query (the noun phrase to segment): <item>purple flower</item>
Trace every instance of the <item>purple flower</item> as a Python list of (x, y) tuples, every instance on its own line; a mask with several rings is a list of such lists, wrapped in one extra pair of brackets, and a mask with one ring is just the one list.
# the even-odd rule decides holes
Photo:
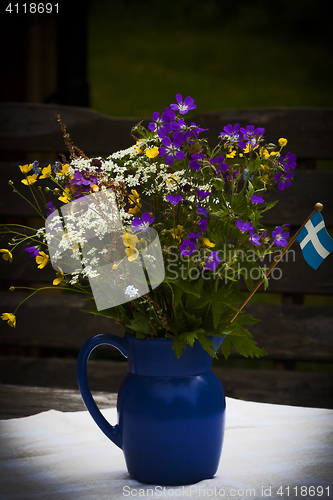
[(30, 257), (35, 258), (39, 255), (40, 249), (38, 247), (34, 246), (30, 247), (25, 248), (25, 252), (26, 250), (30, 255)]
[(195, 106), (194, 101), (190, 96), (187, 96), (183, 102), (182, 97), (182, 95), (177, 93), (176, 98), (178, 104), (171, 104), (170, 107), (173, 110), (179, 110), (180, 114), (186, 114), (188, 111), (196, 108), (196, 104)]
[(207, 218), (209, 217), (208, 211), (203, 207), (202, 208), (200, 204), (197, 204), (197, 212), (201, 215), (202, 215)]
[(155, 216), (150, 217), (150, 213), (143, 213), (141, 219), (137, 217), (133, 219), (132, 224), (132, 230), (135, 231), (140, 231), (144, 232), (148, 231), (150, 224), (155, 220)]
[(280, 163), (284, 168), (286, 172), (290, 170), (288, 169), (294, 169), (296, 166), (296, 160), (297, 158), (295, 154), (290, 154), (290, 152), (289, 152), (283, 157), (282, 155), (279, 160)]
[(293, 173), (291, 172), (287, 173), (276, 173), (274, 177), (274, 178), (278, 183), (278, 188), (279, 190), (283, 190), (291, 186), (291, 180), (289, 180), (293, 177)]
[(199, 134), (204, 131), (206, 131), (210, 129), (205, 129), (198, 127), (195, 123), (191, 122), (190, 121), (190, 125), (196, 128), (190, 129), (189, 134), (189, 136), (195, 139), (197, 139)]
[(197, 188), (196, 189), (199, 199), (204, 199), (210, 195), (210, 194), (209, 190), (208, 192), (202, 191)]
[(182, 120), (181, 120), (176, 121), (171, 123), (172, 129), (173, 130), (175, 131), (173, 135), (173, 139), (180, 140), (183, 142), (188, 139), (190, 135), (190, 131), (186, 123)]
[(283, 233), (283, 228), (282, 226), (278, 226), (275, 231), (272, 232), (272, 236), (274, 240), (275, 245), (285, 247), (287, 244), (287, 239), (289, 236), (289, 232)]
[(194, 159), (189, 162), (189, 166), (194, 170), (198, 170), (202, 168), (203, 166), (204, 158), (204, 154), (202, 153), (197, 154), (192, 154), (191, 157), (192, 158)]
[(218, 177), (221, 177), (221, 173), (226, 183), (227, 179), (229, 170), (229, 166), (228, 164), (224, 162), (224, 157), (222, 156), (218, 156), (218, 158), (211, 158), (210, 161), (211, 164), (214, 165), (215, 170)]
[(48, 217), (49, 215), (55, 211), (55, 208), (52, 201), (50, 201), (49, 203), (48, 201), (47, 208), (47, 212), (46, 216)]
[(248, 141), (252, 141), (250, 140), (256, 138), (258, 142), (263, 136), (265, 132), (265, 129), (263, 128), (259, 128), (255, 129), (253, 125), (249, 125), (245, 128), (240, 128), (240, 130), (244, 135), (244, 139)]
[(182, 245), (180, 245), (181, 254), (184, 255), (191, 255), (197, 248), (197, 244), (192, 241), (187, 239), (183, 239)]
[(250, 230), (250, 241), (252, 245), (254, 244), (258, 246), (260, 246), (260, 238), (258, 234), (254, 233), (254, 231), (252, 227)]
[(214, 272), (217, 266), (221, 261), (221, 259), (218, 255), (218, 251), (212, 251), (208, 257), (205, 269), (208, 269)]
[(179, 150), (180, 146), (181, 146), (182, 142), (179, 138), (175, 139), (173, 143), (169, 137), (162, 138), (163, 147), (159, 147), (159, 156), (166, 156), (165, 161), (166, 164), (172, 166), (175, 158), (180, 161), (184, 160), (185, 153)]
[(230, 124), (224, 127), (224, 132), (221, 132), (220, 135), (223, 138), (225, 138), (229, 140), (234, 143), (238, 143), (242, 138), (242, 134), (240, 134), (239, 129), (240, 131), (240, 126), (238, 123), (234, 125), (234, 127)]
[(171, 121), (175, 119), (175, 114), (170, 108), (166, 108), (164, 112), (162, 113), (161, 118), (158, 112), (154, 112), (152, 116), (153, 122), (149, 122), (148, 128), (153, 131), (157, 131), (158, 136), (161, 138), (165, 138), (169, 132), (171, 132), (172, 128)]
[[(199, 233), (190, 232), (188, 236), (188, 237), (190, 240), (194, 240), (196, 241), (201, 237), (202, 231), (197, 232)], [(206, 221), (208, 225), (208, 223), (206, 220), (205, 223)]]
[(75, 184), (77, 186), (90, 186), (93, 184), (97, 183), (97, 178), (94, 176), (89, 176), (89, 179), (87, 179), (83, 176), (82, 172), (76, 171), (73, 178), (69, 181), (71, 184)]
[(167, 195), (166, 198), (172, 205), (176, 205), (183, 199), (181, 195)]
[(198, 222), (198, 226), (202, 231), (206, 231), (208, 225), (208, 221), (206, 219), (202, 219)]
[(253, 229), (253, 228), (250, 223), (244, 223), (240, 220), (236, 222), (237, 229), (238, 228), (241, 232), (245, 232), (250, 230)]
[(252, 195), (251, 200), (252, 203), (256, 204), (263, 203), (264, 201), (264, 200), (261, 196), (257, 195)]

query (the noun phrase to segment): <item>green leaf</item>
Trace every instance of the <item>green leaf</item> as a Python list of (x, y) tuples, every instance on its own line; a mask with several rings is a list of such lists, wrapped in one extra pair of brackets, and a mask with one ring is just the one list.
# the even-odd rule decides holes
[(190, 280), (176, 280), (178, 281), (174, 281), (174, 285), (182, 290), (183, 292), (192, 294), (198, 297), (200, 297), (200, 291), (198, 291)]
[(137, 333), (147, 335), (150, 333), (150, 326), (148, 320), (138, 312), (134, 310), (133, 314), (133, 318), (130, 322), (130, 328), (136, 332)]
[(197, 318), (194, 314), (190, 314), (186, 311), (184, 309), (184, 315), (187, 322), (190, 328), (191, 328), (194, 330), (198, 329), (202, 322), (202, 317)]

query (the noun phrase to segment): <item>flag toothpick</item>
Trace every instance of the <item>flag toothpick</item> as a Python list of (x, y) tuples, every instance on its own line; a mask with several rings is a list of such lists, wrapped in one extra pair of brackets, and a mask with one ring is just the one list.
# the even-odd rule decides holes
[[(230, 320), (231, 324), (237, 316), (261, 285), (278, 263), (294, 242), (301, 231), (308, 222), (316, 212), (320, 212), (324, 209), (323, 204), (318, 202), (316, 203), (312, 212), (295, 234), (284, 248), (280, 253), (274, 260), (274, 261), (266, 272), (265, 277), (258, 281), (254, 288), (246, 298), (240, 306), (238, 311), (236, 311)], [(326, 226), (320, 226), (321, 229)], [(303, 251), (302, 243), (301, 245), (302, 251)], [(327, 255), (331, 252), (327, 251)], [(329, 251), (333, 251), (333, 247), (332, 249)], [(319, 214), (321, 218), (322, 219), (321, 215)], [(328, 237), (330, 238), (328, 234), (327, 232)]]

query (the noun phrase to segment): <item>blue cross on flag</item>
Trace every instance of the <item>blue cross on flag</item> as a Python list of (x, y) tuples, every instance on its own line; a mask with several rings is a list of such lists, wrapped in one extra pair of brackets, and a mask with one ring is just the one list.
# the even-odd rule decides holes
[(321, 263), (333, 250), (333, 238), (328, 233), (325, 226), (324, 220), (320, 212), (316, 211), (300, 231), (296, 237), (302, 250), (304, 258), (309, 265), (316, 270)]

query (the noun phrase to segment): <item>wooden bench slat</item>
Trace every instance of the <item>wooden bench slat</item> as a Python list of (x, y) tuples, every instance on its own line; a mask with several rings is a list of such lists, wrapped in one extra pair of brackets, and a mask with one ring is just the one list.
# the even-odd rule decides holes
[[(39, 297), (35, 296), (25, 302), (17, 312), (17, 323), (16, 328), (11, 328), (2, 320), (0, 324), (0, 345), (10, 345), (73, 350), (78, 351), (84, 342), (93, 335), (100, 333), (108, 333), (116, 335), (123, 335), (125, 330), (112, 319), (81, 312), (80, 309), (89, 309), (89, 303), (76, 296), (64, 294), (41, 294)], [(1, 308), (4, 312), (11, 312), (27, 294), (16, 292), (0, 292)]]
[[(46, 151), (61, 152), (66, 151), (55, 115), (59, 112), (75, 144), (86, 152), (112, 152), (118, 149), (127, 147), (133, 143), (129, 133), (131, 129), (141, 118), (117, 118), (106, 116), (91, 109), (50, 104), (18, 103), (0, 103), (0, 119), (3, 126), (0, 138), (0, 148), (4, 150), (29, 151)], [(301, 157), (319, 159), (332, 159), (330, 140), (333, 134), (333, 108), (287, 108), (272, 108), (233, 110), (225, 110), (197, 115), (189, 118), (188, 121), (193, 121), (203, 128), (210, 128), (205, 134), (215, 146), (218, 137), (224, 126), (238, 122), (243, 126), (252, 125), (265, 128), (267, 140), (276, 143), (280, 137), (286, 137), (289, 142), (290, 151)], [(145, 125), (149, 123), (150, 118), (146, 116)]]
[(124, 149), (132, 145), (134, 139), (130, 136), (132, 127), (138, 123), (139, 118), (113, 118), (88, 108), (52, 104), (16, 103), (0, 103), (0, 120), (2, 124), (0, 136), (0, 149), (7, 151), (44, 152), (68, 152), (67, 147), (64, 143), (60, 126), (55, 116), (60, 113), (62, 122), (65, 124), (74, 144), (86, 153), (96, 152), (103, 153), (110, 153), (119, 149)]
[[(85, 340), (98, 333), (110, 333), (122, 336), (125, 330), (113, 320), (80, 312), (80, 308), (86, 307), (85, 303), (77, 297), (65, 295), (49, 295), (30, 298), (19, 311), (16, 329), (11, 328), (5, 323), (1, 321), (0, 345), (7, 346), (13, 345), (34, 347), (72, 350), (78, 352)], [(249, 327), (259, 346), (265, 349), (271, 359), (315, 360), (329, 362), (333, 361), (333, 317), (332, 308), (328, 307), (303, 306), (299, 305), (283, 305), (249, 304), (244, 311), (261, 320), (258, 324)], [(24, 294), (4, 292), (0, 295), (2, 299), (2, 307), (4, 311), (12, 311), (17, 304), (19, 296), (24, 297)]]

